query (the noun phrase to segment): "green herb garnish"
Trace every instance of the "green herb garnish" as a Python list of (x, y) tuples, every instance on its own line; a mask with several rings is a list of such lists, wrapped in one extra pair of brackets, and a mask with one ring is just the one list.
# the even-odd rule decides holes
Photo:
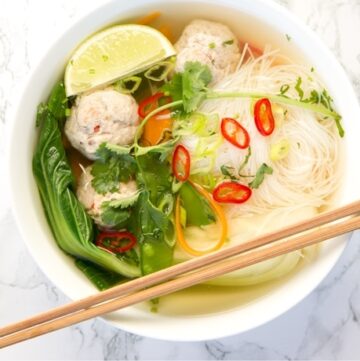
[(229, 40), (223, 42), (222, 45), (224, 46), (231, 45), (235, 42), (234, 41), (233, 39), (229, 39)]
[(239, 175), (245, 167), (247, 165), (252, 153), (251, 147), (248, 147), (248, 152), (240, 166), (238, 171)]
[(145, 78), (149, 79), (150, 80), (158, 82), (166, 80), (166, 79), (170, 73), (174, 68), (175, 64), (174, 61), (164, 61), (158, 63), (149, 69), (144, 73)]
[(260, 167), (256, 173), (255, 177), (253, 181), (249, 183), (249, 187), (256, 189), (261, 185), (264, 180), (266, 174), (270, 175), (273, 173), (273, 169), (265, 163), (263, 163)]
[(222, 165), (220, 169), (221, 169), (221, 173), (227, 178), (231, 179), (232, 180), (236, 180), (238, 179), (236, 175), (236, 171), (235, 171), (234, 167), (226, 166), (227, 165)]
[(131, 216), (131, 211), (128, 209), (121, 209), (109, 207), (107, 207), (102, 211), (101, 215), (101, 219), (104, 224), (108, 227), (110, 227), (116, 229), (121, 229), (126, 228), (128, 222)]
[(97, 151), (96, 154), (98, 158), (93, 165), (91, 171), (93, 178), (91, 183), (97, 193), (102, 194), (109, 192), (114, 192), (118, 191), (120, 182), (126, 182), (133, 178), (137, 169), (135, 160), (130, 154), (117, 154), (108, 149), (105, 144), (102, 144)]
[(283, 84), (280, 88), (280, 95), (284, 96), (288, 91), (290, 89), (290, 85), (288, 84)]
[(132, 76), (127, 78), (118, 80), (114, 85), (115, 90), (125, 94), (133, 94), (140, 86), (142, 82), (142, 78), (137, 76)]
[(204, 99), (206, 98), (207, 92), (207, 85), (211, 82), (212, 78), (211, 72), (207, 66), (205, 66), (198, 62), (187, 62), (183, 73), (176, 73), (171, 81), (163, 86), (164, 93), (172, 97), (174, 101), (178, 100), (182, 100), (182, 106), (186, 114), (196, 110)]
[(297, 80), (295, 87), (295, 89), (297, 92), (299, 96), (301, 102), (303, 100), (304, 92), (302, 88), (301, 89), (302, 78), (300, 77), (298, 77)]

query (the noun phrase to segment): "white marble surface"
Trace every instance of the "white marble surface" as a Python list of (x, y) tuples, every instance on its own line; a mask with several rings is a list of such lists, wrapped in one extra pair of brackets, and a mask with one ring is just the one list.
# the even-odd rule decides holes
[[(353, 237), (343, 257), (331, 273), (313, 293), (286, 314), (263, 326), (244, 334), (209, 342), (191, 343), (166, 342), (135, 336), (116, 329), (99, 319), (86, 322), (0, 351), (0, 360), (11, 360), (30, 359), (34, 360), (87, 359), (95, 360), (136, 359), (280, 359), (360, 359), (360, 233), (356, 232)], [(68, 300), (40, 271), (27, 251), (19, 234), (9, 207), (5, 179), (4, 151), (6, 139), (6, 126), (18, 91), (23, 85), (25, 77), (54, 36), (60, 33), (64, 27), (95, 7), (101, 0), (0, 0), (0, 219), (0, 325), (5, 324), (64, 303)], [(360, 98), (360, 91), (360, 0), (278, 0), (315, 30), (327, 44), (345, 68)]]

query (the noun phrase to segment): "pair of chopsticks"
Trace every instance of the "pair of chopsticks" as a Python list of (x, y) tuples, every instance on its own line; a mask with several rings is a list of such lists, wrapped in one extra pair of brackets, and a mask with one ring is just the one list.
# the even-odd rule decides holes
[(173, 266), (155, 273), (136, 279), (80, 300), (56, 308), (19, 322), (0, 328), (0, 348), (4, 347), (54, 331), (77, 323), (98, 316), (158, 297), (201, 283), (222, 275), (253, 264), (306, 247), (360, 228), (360, 200), (348, 205), (319, 215), (311, 219), (296, 224), (278, 231), (267, 234), (240, 245), (235, 246)]

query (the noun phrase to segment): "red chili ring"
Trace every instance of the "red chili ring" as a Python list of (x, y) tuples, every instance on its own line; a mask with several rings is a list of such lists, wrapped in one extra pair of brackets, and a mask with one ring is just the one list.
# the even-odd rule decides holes
[[(169, 103), (172, 102), (172, 98), (168, 96), (165, 96), (163, 92), (159, 92), (145, 99), (139, 103), (138, 111), (138, 115), (142, 118), (145, 118), (148, 114), (154, 110), (159, 107), (159, 103), (160, 99), (165, 100), (165, 103)], [(169, 110), (165, 110), (160, 112), (153, 117), (156, 119), (160, 119), (160, 120), (165, 118), (169, 118), (170, 116)]]
[(250, 140), (249, 134), (246, 129), (233, 118), (223, 118), (221, 122), (221, 131), (224, 138), (232, 144), (237, 147), (241, 149), (245, 149), (249, 146)]
[[(145, 99), (139, 103), (138, 111), (138, 115), (142, 118), (145, 118), (152, 110), (156, 109), (158, 102), (158, 100), (164, 96), (165, 95), (161, 92), (159, 92)], [(150, 109), (145, 109), (148, 107), (150, 107)], [(155, 105), (155, 106), (153, 109), (152, 106)]]
[(231, 181), (225, 181), (214, 188), (213, 192), (213, 196), (214, 200), (220, 203), (229, 203), (240, 204), (245, 202), (251, 197), (252, 193), (251, 188), (239, 183)]
[(265, 98), (259, 100), (255, 103), (254, 110), (254, 116), (255, 124), (259, 132), (264, 136), (268, 136), (273, 132), (275, 127), (275, 123), (269, 99)]
[(172, 160), (172, 169), (173, 173), (177, 180), (181, 181), (182, 182), (186, 181), (189, 177), (190, 175), (190, 156), (189, 152), (184, 146), (180, 144), (175, 149)]
[[(103, 232), (98, 234), (95, 244), (99, 247), (103, 248), (113, 253), (123, 253), (128, 251), (135, 246), (137, 241), (135, 235), (127, 231), (123, 231), (121, 232)], [(129, 243), (124, 246), (119, 247), (120, 241), (124, 239), (128, 239)], [(111, 242), (116, 243), (112, 245), (104, 245), (105, 239), (111, 239), (110, 243)]]

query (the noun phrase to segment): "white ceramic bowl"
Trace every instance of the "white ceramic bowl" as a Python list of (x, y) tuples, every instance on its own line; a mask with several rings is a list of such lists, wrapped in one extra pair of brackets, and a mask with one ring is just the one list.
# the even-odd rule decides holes
[[(55, 41), (31, 74), (17, 107), (12, 126), (8, 152), (9, 172), (14, 213), (22, 235), (31, 253), (43, 271), (56, 286), (72, 299), (78, 299), (97, 291), (74, 265), (72, 259), (66, 256), (57, 246), (45, 218), (31, 168), (31, 160), (37, 136), (34, 119), (38, 103), (46, 99), (55, 81), (61, 77), (67, 58), (77, 44), (90, 34), (107, 25), (145, 14), (152, 10), (161, 10), (170, 19), (184, 23), (192, 18), (205, 18), (223, 21), (255, 45), (270, 41), (285, 52), (293, 51), (295, 45), (314, 67), (324, 80), (335, 101), (337, 109), (343, 116), (346, 131), (345, 150), (344, 184), (339, 199), (340, 205), (360, 198), (360, 176), (359, 167), (352, 166), (358, 162), (357, 156), (360, 152), (358, 137), (360, 133), (360, 112), (353, 90), (342, 69), (333, 56), (316, 36), (299, 21), (282, 8), (272, 3), (250, 0), (170, 0), (134, 0), (125, 2), (116, 0), (103, 5), (66, 30), (60, 38)], [(346, 238), (327, 243), (321, 249), (318, 259), (282, 282), (278, 283), (258, 297), (237, 307), (230, 307), (193, 316), (181, 314), (174, 315), (167, 313), (153, 314), (143, 308), (133, 307), (105, 317), (115, 325), (125, 330), (138, 334), (161, 339), (191, 341), (217, 338), (249, 330), (270, 320), (290, 309), (314, 289), (332, 268), (342, 253)], [(286, 40), (285, 33), (291, 37), (291, 42)], [(279, 33), (274, 37), (274, 31)]]

